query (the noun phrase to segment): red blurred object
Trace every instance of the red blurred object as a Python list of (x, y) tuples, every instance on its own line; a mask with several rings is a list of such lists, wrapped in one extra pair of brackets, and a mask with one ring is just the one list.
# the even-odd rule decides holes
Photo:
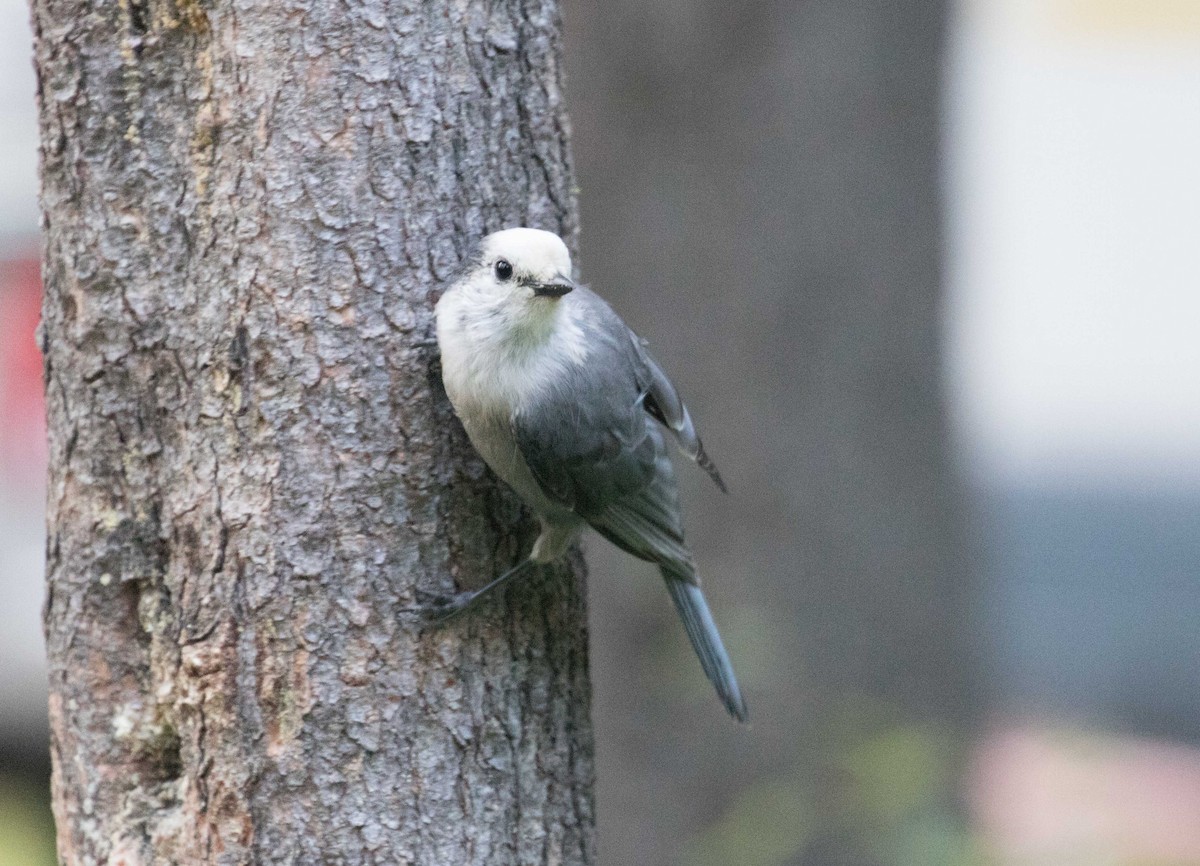
[(38, 259), (31, 257), (0, 260), (0, 473), (5, 481), (19, 485), (39, 486), (44, 478), (47, 454), (41, 353), (34, 337), (40, 318), (42, 289)]
[(977, 749), (970, 790), (976, 821), (998, 855), (998, 863), (1026, 866), (1059, 866), (1077, 864), (1192, 866), (1200, 863), (1200, 748), (1182, 744), (1032, 724), (995, 729)]

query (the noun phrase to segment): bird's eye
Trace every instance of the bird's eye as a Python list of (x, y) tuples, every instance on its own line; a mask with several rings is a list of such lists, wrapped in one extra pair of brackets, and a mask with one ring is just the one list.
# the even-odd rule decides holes
[(506, 281), (512, 277), (513, 273), (513, 267), (506, 259), (498, 259), (494, 266), (497, 277), (500, 281)]

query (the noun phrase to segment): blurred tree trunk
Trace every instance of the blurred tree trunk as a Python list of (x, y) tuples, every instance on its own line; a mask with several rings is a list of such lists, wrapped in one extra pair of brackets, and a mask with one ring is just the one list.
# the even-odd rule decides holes
[(948, 11), (944, 2), (804, 0), (651, 4), (620, 0), (567, 5), (568, 51), (585, 225), (606, 227), (585, 237), (581, 268), (654, 346), (677, 381), (734, 496), (721, 499), (698, 485), (685, 501), (700, 570), (748, 692), (754, 724), (744, 733), (724, 724), (690, 661), (672, 613), (652, 582), (609, 579), (608, 572), (630, 571), (626, 561), (594, 558), (595, 610), (602, 852), (606, 863), (781, 864), (935, 863), (964, 838), (955, 806), (959, 750), (972, 726), (969, 563), (965, 554), (963, 502), (953, 469), (941, 375), (940, 86)]
[(576, 222), (561, 84), (558, 13), (553, 0), (412, 4), (163, 0), (94, 4), (77, 0), (34, 0), (40, 94), (46, 291), (43, 331), (51, 443), (46, 631), (50, 665), (54, 808), (65, 863), (236, 863), (583, 864), (593, 862), (592, 751), (581, 569), (578, 561), (441, 631), (421, 633), (413, 595), (480, 583), (524, 554), (531, 539), (520, 507), (483, 472), (441, 394), (430, 318), (437, 289), (483, 231), (521, 223), (574, 235)]

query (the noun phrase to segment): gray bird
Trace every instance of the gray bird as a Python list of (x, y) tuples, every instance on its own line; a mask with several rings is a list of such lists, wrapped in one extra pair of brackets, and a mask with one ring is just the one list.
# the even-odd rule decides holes
[(703, 595), (690, 550), (685, 543), (676, 481), (664, 438), (664, 432), (724, 490), (724, 483), (705, 451), (676, 388), (648, 352), (645, 344), (597, 294), (573, 281), (570, 254), (558, 235), (528, 228), (513, 228), (486, 236), (461, 278), (437, 302), (437, 332), (445, 389), (473, 444), (491, 468), (534, 509), (542, 527), (528, 558), (481, 589), (439, 599), (428, 610), (431, 619), (444, 620), (530, 566), (558, 560), (588, 524), (627, 552), (658, 566), (704, 670), (730, 714), (744, 722), (748, 714), (729, 659)]

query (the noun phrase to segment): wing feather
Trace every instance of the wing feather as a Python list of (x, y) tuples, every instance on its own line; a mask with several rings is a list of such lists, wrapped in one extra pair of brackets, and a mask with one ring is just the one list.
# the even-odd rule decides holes
[(642, 401), (647, 412), (671, 432), (678, 446), (682, 452), (706, 471), (722, 492), (729, 492), (716, 466), (706, 452), (687, 408), (673, 383), (649, 352), (646, 341), (629, 331), (639, 358), (647, 373), (648, 379)]
[[(642, 402), (657, 389), (666, 396), (668, 392), (653, 384), (654, 375), (633, 335), (605, 304), (590, 319), (588, 363), (564, 369), (556, 381), (513, 418), (514, 439), (531, 472), (547, 497), (578, 514), (608, 539), (637, 557), (661, 564), (690, 565), (691, 557), (684, 540), (676, 481), (661, 429)], [(677, 397), (668, 406), (672, 419), (683, 409)]]

